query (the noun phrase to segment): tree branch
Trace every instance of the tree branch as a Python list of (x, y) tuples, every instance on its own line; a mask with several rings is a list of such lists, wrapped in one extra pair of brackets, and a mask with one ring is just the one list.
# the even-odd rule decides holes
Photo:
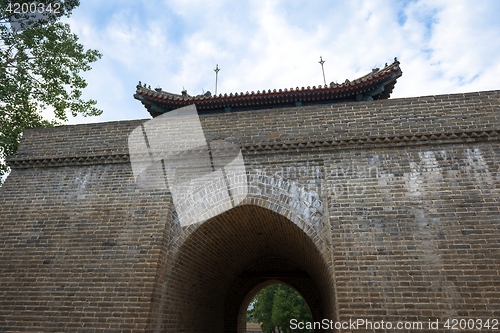
[(14, 56), (13, 58), (5, 60), (7, 61), (3, 63), (3, 66), (7, 67), (11, 67), (12, 66), (8, 66), (12, 63), (16, 61), (18, 56), (20, 52), (20, 50), (18, 50)]
[[(16, 66), (10, 65), (16, 61), (20, 52), (20, 50), (18, 50), (12, 59), (8, 59), (4, 64), (3, 62), (3, 66), (13, 68), (18, 68), (18, 66)], [(25, 58), (29, 61), (29, 60), (33, 60), (37, 58), (35, 57), (29, 57)]]

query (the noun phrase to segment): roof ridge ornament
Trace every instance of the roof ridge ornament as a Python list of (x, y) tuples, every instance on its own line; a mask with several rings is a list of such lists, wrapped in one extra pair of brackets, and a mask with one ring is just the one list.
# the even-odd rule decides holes
[(216, 64), (216, 68), (214, 70), (216, 75), (215, 90), (215, 94), (214, 94), (216, 97), (217, 93), (218, 77), (218, 72), (221, 70), (218, 68), (218, 64)]
[(324, 70), (324, 65), (325, 61), (322, 58), (322, 56), (320, 56), (320, 60), (319, 63), (321, 64), (324, 81), (324, 85), (326, 86), (327, 85), (326, 82)]

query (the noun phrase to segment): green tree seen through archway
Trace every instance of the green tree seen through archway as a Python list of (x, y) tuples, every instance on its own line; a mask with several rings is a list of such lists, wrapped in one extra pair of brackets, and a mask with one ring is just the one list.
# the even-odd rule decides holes
[[(263, 333), (291, 333), (290, 320), (295, 319), (299, 322), (312, 322), (312, 317), (308, 305), (300, 294), (293, 289), (283, 284), (274, 284), (259, 291), (250, 304), (247, 311), (247, 321), (260, 323)], [(312, 332), (312, 330), (295, 330), (292, 332)]]

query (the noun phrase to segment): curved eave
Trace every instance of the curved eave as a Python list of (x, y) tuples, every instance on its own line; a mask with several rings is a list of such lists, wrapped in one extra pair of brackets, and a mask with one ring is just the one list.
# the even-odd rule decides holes
[(223, 110), (228, 107), (234, 109), (263, 108), (293, 104), (297, 102), (308, 104), (331, 102), (342, 100), (356, 100), (356, 96), (361, 96), (383, 86), (383, 91), (371, 97), (375, 99), (388, 99), (398, 79), (403, 73), (399, 67), (399, 62), (396, 62), (378, 72), (371, 73), (357, 80), (332, 87), (310, 87), (299, 89), (272, 90), (254, 93), (240, 93), (207, 97), (198, 97), (184, 96), (161, 92), (138, 86), (134, 98), (141, 101), (153, 117), (168, 111), (192, 104), (196, 104), (198, 111), (208, 111)]

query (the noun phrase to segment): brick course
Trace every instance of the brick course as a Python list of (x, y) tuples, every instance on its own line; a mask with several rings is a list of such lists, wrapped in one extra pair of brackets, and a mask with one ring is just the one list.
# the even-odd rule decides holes
[[(243, 312), (257, 290), (276, 280), (296, 288), (307, 300), (316, 321), (325, 318), (341, 321), (364, 318), (374, 321), (418, 321), (441, 320), (441, 326), (447, 318), (500, 318), (500, 90), (474, 93), (250, 111), (199, 116), (208, 140), (239, 139), (247, 168), (249, 194), (242, 204), (199, 225), (179, 226), (169, 190), (145, 190), (136, 186), (128, 157), (127, 138), (131, 131), (146, 120), (126, 121), (25, 130), (18, 153), (8, 160), (13, 169), (0, 192), (0, 332), (242, 332)], [(271, 277), (277, 269), (283, 276)]]

